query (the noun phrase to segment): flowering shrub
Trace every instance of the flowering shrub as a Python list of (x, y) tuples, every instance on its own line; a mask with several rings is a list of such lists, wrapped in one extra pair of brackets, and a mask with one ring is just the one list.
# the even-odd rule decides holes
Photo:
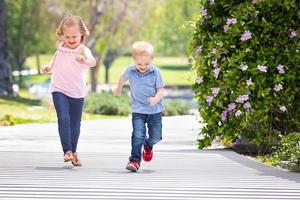
[(279, 135), (299, 130), (300, 97), (299, 93), (300, 79), (299, 75), (300, 63), (300, 39), (299, 35), (300, 27), (300, 7), (296, 0), (247, 0), (224, 1), (218, 0), (208, 0), (201, 4), (200, 18), (195, 22), (195, 30), (191, 47), (191, 59), (195, 76), (195, 82), (193, 86), (195, 97), (200, 105), (199, 111), (206, 125), (202, 130), (198, 141), (200, 148), (208, 146), (215, 137), (219, 135), (231, 140), (239, 136), (245, 136), (258, 145), (270, 145)]

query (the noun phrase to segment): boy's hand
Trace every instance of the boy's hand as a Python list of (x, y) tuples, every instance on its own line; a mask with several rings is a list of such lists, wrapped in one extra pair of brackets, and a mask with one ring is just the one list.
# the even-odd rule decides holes
[(43, 66), (45, 67), (42, 67), (42, 73), (49, 73), (51, 71), (51, 67), (47, 66)]
[(149, 106), (153, 106), (158, 103), (157, 102), (157, 101), (155, 97), (151, 97), (149, 98), (148, 99), (148, 103), (151, 105)]
[(121, 95), (121, 91), (119, 90), (117, 86), (114, 86), (111, 88), (114, 96), (120, 96)]
[(76, 61), (82, 64), (86, 64), (86, 60), (85, 56), (81, 55), (77, 55), (75, 59), (76, 59)]

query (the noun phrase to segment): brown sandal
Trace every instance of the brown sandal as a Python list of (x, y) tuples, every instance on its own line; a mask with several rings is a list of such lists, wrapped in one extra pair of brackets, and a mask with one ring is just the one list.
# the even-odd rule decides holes
[(82, 165), (82, 164), (79, 158), (78, 159), (78, 155), (77, 152), (75, 152), (74, 151), (73, 156), (74, 160), (73, 158), (72, 163), (74, 166), (81, 167)]
[(67, 151), (64, 155), (64, 162), (67, 162), (75, 160), (74, 159), (74, 157), (71, 151)]

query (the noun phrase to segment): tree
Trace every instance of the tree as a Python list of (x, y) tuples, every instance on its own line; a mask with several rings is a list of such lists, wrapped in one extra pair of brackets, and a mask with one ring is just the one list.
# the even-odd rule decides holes
[(7, 36), (6, 32), (7, 28), (6, 20), (7, 22), (6, 4), (5, 0), (0, 0), (0, 95), (12, 94), (13, 92), (12, 88), (11, 69), (9, 64), (7, 61), (7, 56), (8, 52), (7, 45)]
[(198, 10), (197, 11), (198, 0), (156, 0), (155, 3), (153, 2), (147, 6), (147, 9), (141, 14), (142, 19), (138, 20), (143, 23), (140, 31), (139, 38), (143, 40), (147, 40), (153, 44), (156, 50), (156, 54), (167, 56), (186, 56), (188, 51), (188, 43), (185, 41), (189, 41), (193, 32), (193, 30), (191, 26), (192, 20), (196, 18)]

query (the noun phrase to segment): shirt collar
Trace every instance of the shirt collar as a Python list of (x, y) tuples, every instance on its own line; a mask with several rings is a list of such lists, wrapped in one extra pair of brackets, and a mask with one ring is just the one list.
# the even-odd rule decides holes
[(143, 76), (149, 73), (154, 71), (154, 65), (151, 65), (149, 69), (149, 70), (144, 73), (143, 74), (138, 71), (134, 65), (132, 66), (132, 70), (134, 70), (141, 76)]

